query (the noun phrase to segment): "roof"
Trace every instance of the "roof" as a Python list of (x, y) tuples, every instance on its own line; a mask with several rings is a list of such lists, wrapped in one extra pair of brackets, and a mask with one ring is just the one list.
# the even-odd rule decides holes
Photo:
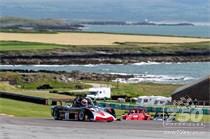
[(178, 88), (179, 89), (177, 89), (171, 94), (173, 95), (181, 91), (196, 85), (202, 82), (208, 80), (206, 81), (210, 81), (210, 75), (207, 76), (202, 78), (191, 83)]

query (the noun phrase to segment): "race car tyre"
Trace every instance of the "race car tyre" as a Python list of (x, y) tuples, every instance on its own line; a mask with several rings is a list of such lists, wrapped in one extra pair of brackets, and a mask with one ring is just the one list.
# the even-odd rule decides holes
[(92, 121), (90, 120), (94, 118), (93, 113), (89, 110), (85, 110), (85, 119), (83, 120), (88, 121)]
[(84, 121), (85, 119), (85, 115), (84, 111), (80, 111), (78, 115), (78, 120), (80, 121)]
[(59, 111), (54, 111), (54, 117), (53, 115), (54, 120), (60, 120), (59, 117)]

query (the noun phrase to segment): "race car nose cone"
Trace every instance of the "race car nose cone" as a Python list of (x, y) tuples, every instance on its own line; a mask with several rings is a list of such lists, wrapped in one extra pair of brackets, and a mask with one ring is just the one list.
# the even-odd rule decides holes
[(96, 119), (96, 121), (106, 122), (110, 122), (116, 120), (112, 117), (109, 117), (105, 118), (97, 116)]
[(98, 114), (102, 115), (100, 116), (105, 116), (105, 114), (101, 111), (98, 112)]

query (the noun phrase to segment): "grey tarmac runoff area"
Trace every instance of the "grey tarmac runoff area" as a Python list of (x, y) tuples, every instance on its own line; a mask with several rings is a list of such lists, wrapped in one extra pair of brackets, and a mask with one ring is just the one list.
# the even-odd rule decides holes
[(206, 124), (206, 128), (169, 128), (163, 127), (162, 122), (154, 121), (118, 121), (106, 123), (107, 122), (88, 122), (66, 121), (56, 121), (52, 119), (16, 118), (17, 117), (0, 116), (0, 139), (169, 139), (205, 139), (210, 138), (210, 124)]

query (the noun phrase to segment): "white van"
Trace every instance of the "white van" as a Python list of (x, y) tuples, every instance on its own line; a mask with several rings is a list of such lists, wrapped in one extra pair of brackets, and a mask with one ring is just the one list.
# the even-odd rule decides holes
[(100, 87), (96, 88), (90, 88), (89, 90), (89, 94), (88, 92), (87, 97), (89, 97), (93, 99), (98, 99), (111, 98), (111, 88), (109, 87)]
[(136, 103), (138, 104), (136, 105), (145, 106), (161, 106), (166, 105), (170, 103), (171, 103), (171, 97), (156, 96), (140, 96), (139, 98), (138, 96)]

